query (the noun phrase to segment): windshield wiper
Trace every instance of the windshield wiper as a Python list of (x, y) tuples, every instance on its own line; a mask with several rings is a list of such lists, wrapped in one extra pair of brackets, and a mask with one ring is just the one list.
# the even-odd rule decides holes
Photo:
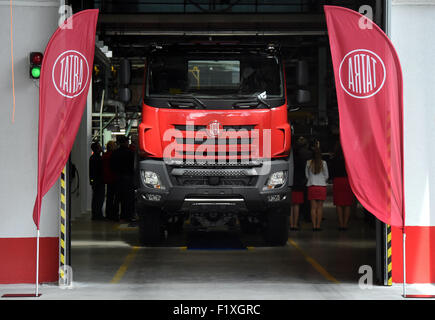
[[(203, 108), (206, 108), (205, 104), (198, 98), (196, 96), (192, 95), (179, 94), (177, 97), (172, 98), (168, 99), (168, 103), (170, 107), (174, 107), (175, 106), (181, 108), (187, 108), (194, 107), (194, 105), (190, 105), (182, 100), (182, 99), (191, 99), (196, 102), (196, 104)], [(177, 100), (179, 97), (181, 100)]]
[(257, 100), (268, 107), (269, 108), (271, 108), (270, 104), (267, 103), (265, 99), (267, 98), (266, 91), (260, 93), (259, 94), (255, 93)]
[(265, 91), (260, 93), (255, 93), (251, 95), (238, 95), (233, 97), (244, 98), (254, 98), (257, 100), (253, 103), (253, 101), (252, 100), (245, 102), (235, 103), (234, 106), (237, 107), (241, 108), (246, 107), (244, 108), (255, 107), (254, 104), (257, 103), (257, 108), (260, 103), (268, 107), (269, 108), (271, 108), (271, 106), (265, 99), (267, 98), (266, 93)]
[(205, 105), (199, 98), (192, 94), (188, 94), (188, 95), (183, 94), (179, 96), (192, 99), (195, 101), (201, 106), (204, 108), (205, 108)]

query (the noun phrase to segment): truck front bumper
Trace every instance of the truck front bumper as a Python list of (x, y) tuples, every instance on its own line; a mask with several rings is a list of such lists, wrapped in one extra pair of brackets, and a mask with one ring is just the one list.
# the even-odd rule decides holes
[[(292, 158), (288, 160), (274, 160), (257, 167), (226, 167), (222, 168), (169, 166), (162, 160), (147, 159), (139, 162), (139, 170), (153, 172), (158, 175), (162, 186), (159, 190), (145, 185), (142, 179), (140, 179), (140, 186), (136, 194), (136, 201), (139, 215), (147, 210), (140, 210), (148, 206), (160, 207), (168, 214), (177, 214), (181, 212), (208, 211), (212, 210), (254, 214), (259, 213), (275, 208), (289, 209), (284, 211), (290, 213), (291, 197), (291, 188), (293, 172), (293, 163)], [(254, 183), (242, 186), (230, 185), (180, 185), (178, 178), (194, 176), (208, 177), (210, 175), (217, 177), (236, 175), (240, 176), (244, 174), (254, 178)], [(287, 171), (286, 183), (275, 189), (266, 189), (265, 187), (270, 175), (279, 171)]]

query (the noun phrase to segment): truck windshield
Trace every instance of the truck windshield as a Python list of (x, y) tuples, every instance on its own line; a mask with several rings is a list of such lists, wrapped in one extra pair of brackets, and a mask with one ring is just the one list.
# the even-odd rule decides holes
[(156, 56), (151, 60), (148, 78), (148, 97), (173, 97), (194, 96), (198, 98), (233, 98), (238, 97), (242, 98), (255, 97), (260, 94), (266, 99), (273, 98), (279, 98), (283, 96), (282, 78), (279, 61), (276, 57), (261, 54), (217, 55), (212, 54), (197, 56), (187, 55), (166, 55)]

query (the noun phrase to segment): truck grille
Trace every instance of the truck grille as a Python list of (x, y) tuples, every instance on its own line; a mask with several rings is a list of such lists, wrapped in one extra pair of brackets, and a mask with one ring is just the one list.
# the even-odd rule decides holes
[[(188, 125), (190, 126), (184, 125), (180, 125), (176, 124), (175, 126), (174, 124), (174, 128), (181, 131), (187, 131), (193, 129), (193, 131), (205, 130), (207, 126), (205, 125)], [(224, 130), (237, 130), (235, 131), (242, 130), (247, 130), (249, 131), (254, 129), (256, 125), (225, 125), (223, 126)]]
[(176, 124), (172, 126), (182, 132), (182, 137), (178, 137), (174, 138), (175, 144), (174, 158), (193, 161), (197, 163), (205, 162), (206, 163), (213, 162), (217, 160), (231, 160), (228, 162), (244, 162), (242, 160), (250, 160), (259, 158), (259, 139), (258, 134), (254, 134), (255, 125), (223, 125), (223, 130), (219, 137), (212, 138), (207, 135), (206, 129), (207, 125), (182, 125)]
[(240, 145), (244, 143), (252, 144), (254, 139), (250, 138), (236, 138), (222, 139), (216, 138), (190, 139), (186, 138), (182, 137), (184, 138), (176, 138), (176, 142), (179, 144), (195, 144), (216, 145), (222, 144), (229, 145)]
[(171, 166), (174, 165), (185, 167), (201, 168), (206, 167), (220, 168), (224, 166), (225, 167), (258, 167), (262, 166), (262, 161), (258, 159), (256, 160), (249, 160), (241, 159), (231, 160), (211, 161), (185, 160), (187, 159), (165, 159), (167, 165)]
[(240, 167), (236, 168), (228, 167), (223, 167), (219, 168), (209, 167), (188, 168), (182, 167), (174, 167), (169, 170), (173, 183), (180, 186), (252, 186), (256, 185), (258, 177), (257, 171), (253, 168), (246, 168)]
[(217, 178), (215, 182), (211, 183), (211, 180), (207, 177), (177, 177), (176, 180), (178, 186), (242, 186), (240, 187), (247, 186), (255, 186), (257, 179), (256, 177), (241, 177), (237, 178), (225, 177), (221, 177)]

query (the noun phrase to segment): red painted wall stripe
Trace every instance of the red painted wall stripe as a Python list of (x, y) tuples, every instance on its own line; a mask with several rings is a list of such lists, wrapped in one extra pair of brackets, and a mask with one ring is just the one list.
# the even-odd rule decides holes
[[(435, 283), (435, 226), (428, 227), (418, 226), (408, 226), (406, 229), (406, 283)], [(393, 282), (398, 283), (403, 283), (403, 257), (402, 232), (400, 228), (396, 228), (392, 227), (392, 270)]]
[[(0, 284), (35, 283), (36, 278), (35, 274), (36, 270), (36, 238), (0, 238)], [(42, 237), (40, 240), (40, 269), (39, 280), (41, 283), (46, 282), (58, 282), (58, 272), (59, 264), (58, 260), (59, 250), (59, 241), (58, 237)]]

